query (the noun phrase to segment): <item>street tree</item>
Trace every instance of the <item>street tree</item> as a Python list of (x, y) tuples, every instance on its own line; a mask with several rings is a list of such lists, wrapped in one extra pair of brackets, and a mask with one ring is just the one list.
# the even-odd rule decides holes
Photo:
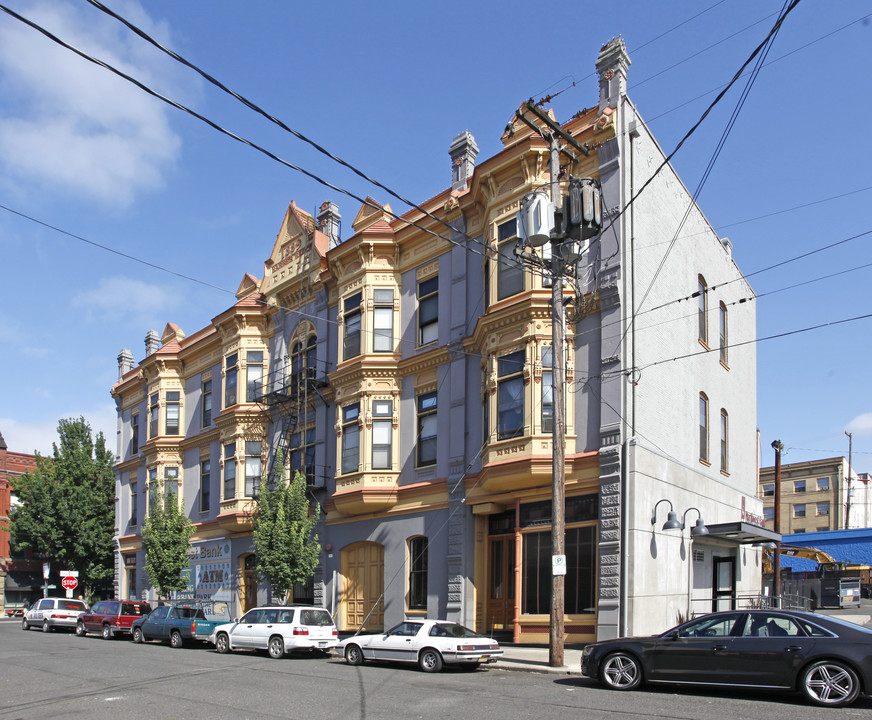
[(168, 492), (168, 488), (161, 488), (151, 495), (147, 517), (142, 527), (141, 534), (145, 557), (145, 569), (151, 584), (156, 588), (159, 597), (169, 597), (171, 592), (184, 590), (190, 580), (183, 574), (189, 563), (189, 541), (196, 529), (179, 506), (176, 492)]
[(272, 485), (262, 478), (252, 514), (252, 532), (257, 559), (256, 570), (260, 579), (269, 582), (273, 598), (286, 598), (295, 584), (303, 584), (311, 578), (318, 563), (321, 547), (314, 531), (320, 515), (320, 508), (316, 503), (313, 508), (306, 494), (306, 480), (298, 471), (290, 482), (286, 481), (283, 464), (280, 457), (276, 461), (277, 477)]
[(52, 458), (36, 454), (36, 468), (16, 479), (14, 489), (19, 502), (10, 512), (9, 529), (18, 549), (30, 549), (35, 556), (48, 560), (61, 569), (78, 571), (79, 584), (85, 594), (111, 591), (114, 569), (115, 488), (114, 456), (107, 448), (102, 432), (93, 440), (90, 426), (83, 417), (60, 420), (58, 426), (58, 442), (53, 443)]

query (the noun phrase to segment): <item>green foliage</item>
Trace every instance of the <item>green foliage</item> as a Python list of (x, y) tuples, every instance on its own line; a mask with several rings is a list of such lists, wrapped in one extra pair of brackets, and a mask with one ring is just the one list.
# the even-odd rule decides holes
[(279, 475), (273, 487), (269, 487), (265, 480), (261, 481), (260, 488), (252, 516), (252, 531), (257, 560), (256, 570), (260, 578), (270, 583), (274, 598), (285, 598), (296, 583), (304, 583), (311, 578), (318, 563), (321, 549), (317, 535), (313, 535), (321, 510), (316, 504), (313, 511), (306, 495), (306, 485), (304, 476), (297, 472), (290, 483), (285, 480), (280, 456), (276, 463)]
[(104, 593), (111, 590), (114, 573), (115, 477), (113, 466), (115, 457), (108, 451), (102, 432), (92, 441), (91, 428), (84, 418), (60, 420), (58, 427), (59, 443), (53, 443), (52, 459), (37, 454), (35, 470), (15, 480), (15, 492), (21, 504), (14, 508), (10, 516), (9, 528), (18, 548), (30, 548), (36, 556), (49, 559), (60, 569), (76, 570), (83, 593)]
[(145, 569), (151, 583), (157, 590), (159, 597), (168, 597), (170, 592), (185, 590), (189, 579), (182, 574), (189, 564), (188, 552), (189, 541), (196, 529), (179, 506), (174, 494), (171, 502), (165, 504), (162, 492), (155, 494), (154, 499), (142, 528), (141, 534), (145, 555)]

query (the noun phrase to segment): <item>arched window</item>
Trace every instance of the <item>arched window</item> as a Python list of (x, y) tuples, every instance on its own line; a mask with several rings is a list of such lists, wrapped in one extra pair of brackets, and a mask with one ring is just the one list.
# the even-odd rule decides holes
[(707, 309), (707, 287), (706, 282), (703, 276), (699, 274), (698, 279), (698, 314), (699, 336), (699, 341), (708, 347)]
[(699, 398), (699, 455), (700, 461), (709, 463), (709, 440), (708, 417), (708, 399), (705, 393), (700, 393)]

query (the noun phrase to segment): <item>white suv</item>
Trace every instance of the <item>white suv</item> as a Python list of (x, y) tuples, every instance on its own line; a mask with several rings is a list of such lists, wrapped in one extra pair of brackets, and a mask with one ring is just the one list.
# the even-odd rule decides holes
[(299, 650), (321, 651), (326, 652), (338, 645), (338, 633), (330, 614), (326, 609), (305, 605), (259, 607), (250, 610), (237, 621), (216, 626), (209, 639), (219, 653), (225, 653), (238, 649), (258, 649), (267, 650), (271, 658), (280, 659), (287, 653)]
[(38, 626), (46, 633), (58, 628), (67, 628), (72, 630), (76, 628), (77, 620), (80, 615), (89, 609), (83, 601), (63, 598), (44, 598), (34, 603), (32, 607), (25, 613), (22, 622), (22, 630), (28, 630), (32, 626)]

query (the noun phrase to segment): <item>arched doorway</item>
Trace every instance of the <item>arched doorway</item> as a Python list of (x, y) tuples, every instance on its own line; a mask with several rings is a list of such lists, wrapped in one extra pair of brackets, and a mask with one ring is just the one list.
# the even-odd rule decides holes
[(242, 581), (240, 591), (240, 604), (241, 602), (240, 616), (257, 605), (257, 577), (256, 570), (257, 560), (255, 554), (249, 554), (242, 557)]
[(372, 542), (360, 542), (348, 546), (341, 551), (341, 563), (342, 585), (341, 595), (342, 619), (342, 629), (348, 631), (364, 628), (367, 632), (378, 632), (384, 630), (384, 547), (380, 544)]

